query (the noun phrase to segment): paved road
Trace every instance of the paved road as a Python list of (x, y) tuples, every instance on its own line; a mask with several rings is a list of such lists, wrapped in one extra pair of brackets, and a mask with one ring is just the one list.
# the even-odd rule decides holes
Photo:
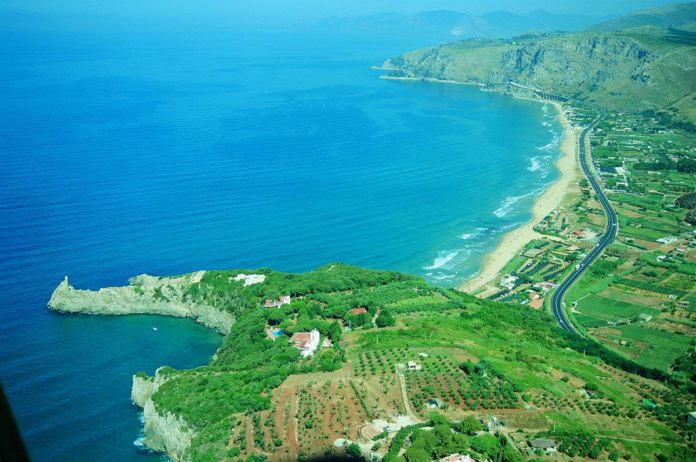
[(617, 214), (611, 205), (594, 175), (587, 164), (585, 149), (588, 133), (596, 126), (603, 117), (603, 113), (600, 110), (598, 115), (589, 126), (582, 131), (579, 140), (579, 150), (580, 166), (596, 194), (597, 199), (604, 209), (607, 220), (607, 228), (604, 233), (599, 239), (596, 246), (577, 265), (575, 270), (567, 276), (565, 280), (559, 285), (553, 294), (551, 301), (552, 312), (560, 327), (569, 332), (578, 332), (567, 317), (563, 307), (563, 300), (566, 293), (573, 284), (615, 239), (617, 235), (619, 226)]

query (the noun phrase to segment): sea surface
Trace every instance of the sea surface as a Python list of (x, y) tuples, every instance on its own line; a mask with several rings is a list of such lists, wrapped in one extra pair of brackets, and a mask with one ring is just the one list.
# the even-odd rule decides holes
[(562, 131), (552, 107), (491, 94), (467, 86), (381, 80), (371, 66), (407, 50), (432, 45), (416, 38), (318, 35), (277, 31), (264, 33), (236, 32), (202, 37), (179, 34), (126, 37), (85, 37), (73, 33), (13, 37), (13, 45), (0, 51), (0, 376), (34, 460), (158, 460), (137, 446), (141, 428), (138, 409), (129, 401), (131, 374), (142, 369), (150, 374), (163, 363), (182, 369), (204, 364), (220, 343), (220, 336), (188, 320), (148, 316), (102, 317), (60, 315), (45, 309), (51, 292), (65, 274), (78, 289), (120, 285), (136, 274), (179, 274), (200, 269), (269, 267), (284, 271), (306, 271), (332, 261), (414, 273), (448, 288), (477, 273), (483, 256), (494, 248), (504, 232), (529, 220), (534, 197), (559, 175), (553, 165)]

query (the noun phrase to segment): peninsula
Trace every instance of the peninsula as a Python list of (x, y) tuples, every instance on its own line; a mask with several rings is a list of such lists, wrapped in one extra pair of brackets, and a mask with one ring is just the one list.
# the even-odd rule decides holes
[[(135, 276), (129, 285), (92, 291), (75, 289), (65, 280), (54, 290), (49, 307), (62, 312), (116, 315), (147, 312), (189, 317), (228, 334), (209, 364), (189, 371), (160, 367), (153, 377), (140, 372), (133, 376), (132, 400), (144, 409), (145, 445), (167, 453), (172, 460), (288, 460), (322, 454), (374, 455), (388, 461), (402, 460), (404, 442), (413, 441), (404, 454), (411, 461), (423, 435), (422, 427), (430, 426), (447, 437), (425, 444), (429, 454), (468, 453), (479, 459), (522, 460), (537, 439), (549, 439), (562, 452), (602, 457), (625, 453), (641, 461), (643, 454), (658, 451), (674, 454), (690, 451), (683, 436), (693, 431), (682, 419), (682, 411), (692, 406), (693, 397), (686, 391), (687, 377), (640, 366), (585, 338), (558, 330), (551, 317), (540, 311), (479, 299), (458, 291), (430, 286), (417, 276), (363, 269), (332, 263), (309, 273), (292, 274), (263, 270), (206, 271), (175, 277)], [(661, 407), (659, 413), (644, 406), (646, 400)], [(318, 336), (316, 343), (307, 343), (313, 334)]]

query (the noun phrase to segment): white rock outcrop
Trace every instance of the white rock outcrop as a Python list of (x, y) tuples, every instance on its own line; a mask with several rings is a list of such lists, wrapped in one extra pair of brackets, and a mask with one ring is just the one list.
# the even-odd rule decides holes
[(191, 443), (195, 435), (195, 431), (186, 423), (184, 419), (169, 412), (161, 412), (157, 410), (152, 397), (159, 387), (166, 382), (166, 378), (158, 370), (153, 378), (140, 375), (133, 375), (131, 398), (134, 403), (143, 409), (144, 423), (144, 445), (156, 451), (165, 452), (172, 461), (189, 461)]
[(51, 309), (62, 312), (107, 315), (144, 314), (152, 314), (194, 318), (198, 322), (208, 327), (215, 329), (224, 334), (228, 334), (234, 321), (234, 315), (209, 305), (192, 302), (186, 297), (186, 291), (191, 285), (200, 281), (205, 272), (201, 271), (187, 275), (174, 277), (157, 277), (146, 275), (141, 275), (131, 279), (129, 286), (103, 288), (96, 291), (76, 289), (70, 285), (67, 275), (54, 291), (48, 303)]

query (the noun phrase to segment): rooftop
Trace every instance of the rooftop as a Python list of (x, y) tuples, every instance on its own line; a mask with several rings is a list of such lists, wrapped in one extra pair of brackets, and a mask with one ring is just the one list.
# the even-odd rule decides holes
[(557, 447), (555, 441), (550, 439), (538, 438), (539, 439), (534, 439), (529, 442), (532, 447), (534, 448), (547, 449), (553, 448)]

